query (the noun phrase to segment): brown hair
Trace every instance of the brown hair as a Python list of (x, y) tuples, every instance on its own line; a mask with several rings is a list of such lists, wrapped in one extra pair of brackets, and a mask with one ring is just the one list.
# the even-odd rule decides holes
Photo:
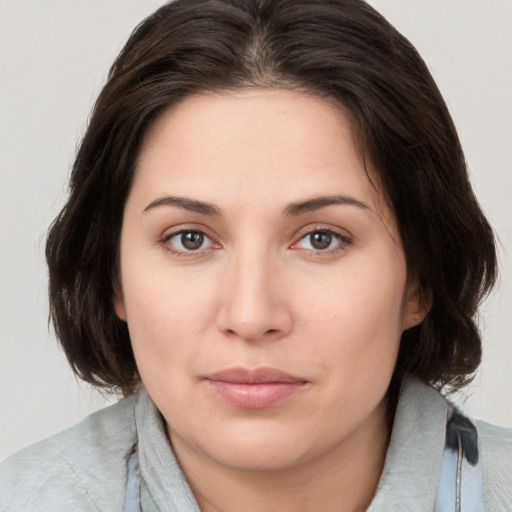
[(396, 216), (410, 273), (417, 280), (431, 308), (423, 323), (403, 333), (395, 377), (399, 379), (411, 373), (438, 387), (446, 385), (457, 388), (467, 383), (481, 360), (481, 341), (474, 317), (479, 303), (495, 282), (496, 260), (493, 233), (473, 196), (460, 143), (445, 104), (427, 68), (413, 46), (371, 7), (361, 0), (177, 0), (160, 8), (136, 28), (110, 70), (109, 78), (98, 99), (72, 169), (69, 200), (50, 228), (46, 252), (50, 275), (50, 315), (58, 337), (75, 372), (85, 381), (129, 394), (135, 391), (140, 381), (126, 324), (115, 316), (112, 302), (117, 273), (117, 256), (125, 201), (134, 175), (139, 147), (148, 127), (162, 111), (182, 97), (201, 91), (233, 90), (250, 87), (294, 88), (337, 100), (352, 116), (356, 136), (365, 158), (377, 168), (388, 200)]

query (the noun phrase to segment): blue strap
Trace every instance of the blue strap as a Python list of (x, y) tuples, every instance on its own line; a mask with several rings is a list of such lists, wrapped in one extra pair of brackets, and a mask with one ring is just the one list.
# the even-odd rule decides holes
[(127, 465), (127, 480), (125, 501), (122, 512), (141, 512), (140, 487), (140, 469), (138, 459), (138, 455), (135, 447), (128, 458)]
[(483, 479), (482, 462), (478, 447), (478, 435), (477, 430), (473, 423), (454, 409), (450, 408), (447, 422), (445, 447), (444, 449), (437, 498), (434, 512), (485, 512), (483, 493)]

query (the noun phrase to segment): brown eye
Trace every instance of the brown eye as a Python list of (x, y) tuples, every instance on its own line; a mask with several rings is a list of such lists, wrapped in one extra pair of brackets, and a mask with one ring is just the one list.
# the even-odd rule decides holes
[(180, 230), (165, 237), (163, 241), (164, 247), (171, 252), (184, 255), (209, 249), (217, 248), (217, 246), (210, 237), (209, 237), (203, 232), (199, 230)]
[(331, 254), (338, 251), (343, 251), (352, 243), (350, 239), (333, 230), (327, 229), (317, 229), (304, 234), (299, 241), (292, 245), (292, 248), (320, 253)]
[(204, 234), (200, 232), (191, 231), (189, 232), (183, 232), (181, 235), (181, 245), (187, 250), (195, 250), (200, 249), (203, 244), (204, 240)]
[(315, 232), (308, 235), (310, 238), (310, 242), (312, 247), (317, 250), (321, 250), (329, 248), (332, 242), (332, 235), (328, 232), (323, 232)]

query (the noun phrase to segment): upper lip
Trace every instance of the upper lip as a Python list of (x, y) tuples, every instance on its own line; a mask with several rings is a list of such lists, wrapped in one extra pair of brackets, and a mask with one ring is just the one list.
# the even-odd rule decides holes
[(206, 376), (206, 380), (218, 381), (230, 383), (250, 384), (271, 383), (306, 383), (306, 379), (295, 376), (281, 370), (273, 368), (262, 367), (254, 369), (250, 369), (241, 367), (235, 367), (222, 370)]

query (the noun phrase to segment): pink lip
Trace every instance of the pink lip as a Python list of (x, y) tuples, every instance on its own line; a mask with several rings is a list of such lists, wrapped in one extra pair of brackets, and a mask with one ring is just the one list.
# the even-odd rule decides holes
[(271, 407), (300, 390), (307, 384), (306, 380), (289, 374), (280, 370), (269, 368), (260, 368), (252, 370), (243, 368), (231, 368), (209, 375), (205, 379), (208, 385), (223, 398), (228, 402), (238, 407), (250, 409), (259, 409)]

